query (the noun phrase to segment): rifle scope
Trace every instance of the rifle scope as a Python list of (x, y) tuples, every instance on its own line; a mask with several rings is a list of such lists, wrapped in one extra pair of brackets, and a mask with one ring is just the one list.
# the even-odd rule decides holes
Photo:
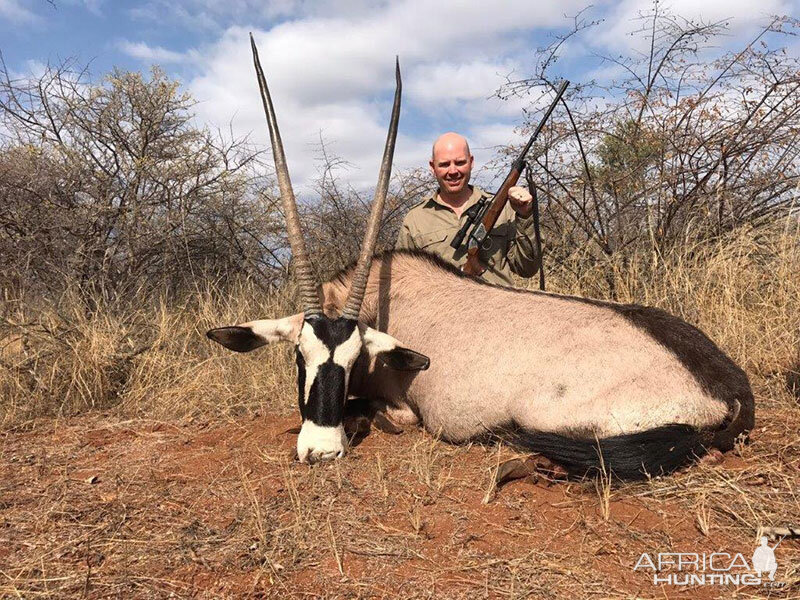
[(467, 210), (466, 213), (467, 218), (464, 224), (454, 237), (450, 244), (453, 249), (458, 249), (461, 245), (465, 236), (479, 215), (481, 214), (487, 200), (486, 198), (482, 198), (481, 200)]

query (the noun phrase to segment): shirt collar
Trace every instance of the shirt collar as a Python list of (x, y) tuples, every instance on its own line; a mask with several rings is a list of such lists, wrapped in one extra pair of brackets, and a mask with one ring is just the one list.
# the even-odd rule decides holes
[[(477, 186), (471, 185), (468, 187), (472, 188), (472, 193), (465, 203), (464, 206), (464, 212), (470, 207), (478, 202), (481, 197), (485, 195), (485, 192)], [(451, 207), (445, 204), (438, 199), (438, 188), (427, 199), (426, 205), (432, 203), (434, 207), (446, 209), (452, 211)]]

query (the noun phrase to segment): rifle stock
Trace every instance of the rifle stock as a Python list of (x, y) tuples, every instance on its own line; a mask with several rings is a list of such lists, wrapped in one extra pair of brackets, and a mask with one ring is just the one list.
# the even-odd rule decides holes
[[(479, 226), (483, 225), (488, 235), (499, 217), (507, 202), (509, 189), (515, 186), (521, 174), (515, 165), (510, 172), (501, 186), (495, 194), (488, 206), (488, 208), (482, 217)], [(476, 243), (470, 243), (467, 253), (467, 260), (462, 269), (463, 272), (470, 275), (480, 276), (487, 268), (481, 261), (479, 257), (479, 252), (480, 246)]]

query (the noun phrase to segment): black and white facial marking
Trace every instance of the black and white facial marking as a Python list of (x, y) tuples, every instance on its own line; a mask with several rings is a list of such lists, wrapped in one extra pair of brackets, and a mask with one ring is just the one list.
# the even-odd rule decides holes
[(347, 449), (347, 440), (343, 425), (344, 406), (347, 394), (351, 370), (363, 346), (357, 321), (343, 318), (333, 320), (323, 316), (306, 319), (301, 330), (296, 351), (296, 361), (298, 372), (298, 401), (303, 422), (297, 442), (298, 459), (302, 462), (312, 462), (342, 457)]
[(281, 341), (295, 343), (298, 374), (298, 401), (303, 422), (297, 443), (298, 458), (303, 462), (313, 462), (341, 457), (348, 450), (343, 424), (344, 409), (352, 368), (362, 349), (370, 356), (379, 358), (386, 366), (399, 371), (420, 371), (428, 368), (430, 361), (426, 356), (404, 347), (392, 336), (345, 318), (331, 319), (324, 316), (316, 316), (305, 319), (302, 312), (282, 319), (269, 319), (253, 321), (234, 326), (216, 328), (206, 332), (209, 338), (231, 350), (238, 352), (248, 352), (270, 343)]

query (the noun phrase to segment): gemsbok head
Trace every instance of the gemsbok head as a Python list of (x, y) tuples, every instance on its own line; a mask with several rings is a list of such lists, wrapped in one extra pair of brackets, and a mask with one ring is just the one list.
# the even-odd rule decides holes
[(358, 322), (390, 177), (400, 111), (402, 85), (398, 61), (396, 65), (396, 88), (388, 134), (368, 225), (348, 297), (340, 316), (332, 319), (324, 314), (317, 282), (305, 247), (296, 204), (274, 108), (255, 44), (251, 34), (251, 44), (255, 68), (268, 126), (281, 196), (295, 269), (298, 280), (303, 312), (280, 319), (258, 320), (234, 326), (212, 329), (206, 334), (209, 338), (234, 351), (245, 352), (276, 341), (291, 342), (296, 348), (298, 399), (302, 422), (297, 442), (297, 453), (300, 461), (312, 463), (341, 457), (347, 452), (348, 441), (344, 428), (344, 407), (348, 394), (351, 370), (362, 351), (394, 369), (411, 371), (428, 369), (429, 363), (427, 357), (404, 347), (393, 337)]

